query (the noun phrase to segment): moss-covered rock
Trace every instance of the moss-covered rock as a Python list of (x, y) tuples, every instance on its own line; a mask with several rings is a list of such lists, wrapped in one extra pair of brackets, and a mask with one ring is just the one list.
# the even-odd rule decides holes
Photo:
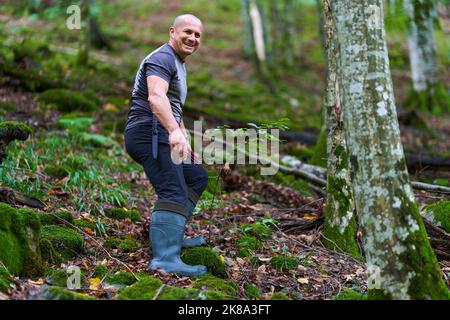
[(4, 102), (0, 102), (0, 112), (4, 112), (11, 111), (15, 110), (16, 106), (12, 103)]
[[(67, 271), (69, 270), (64, 269), (55, 269), (57, 270), (50, 269), (46, 276), (46, 282), (54, 286), (65, 287), (67, 287), (67, 279), (72, 274)], [(87, 282), (85, 274), (80, 269), (80, 283), (81, 287), (85, 287)]]
[(16, 140), (27, 140), (32, 131), (30, 127), (23, 123), (15, 121), (5, 121), (0, 123), (0, 164), (6, 156), (5, 152), (5, 148), (11, 141)]
[(442, 228), (447, 232), (450, 233), (450, 200), (441, 200), (439, 202), (425, 206), (423, 210), (423, 216)]
[(346, 289), (342, 291), (338, 294), (339, 295), (333, 296), (332, 300), (368, 300), (367, 294), (361, 293), (356, 291), (352, 289)]
[(193, 248), (190, 248), (183, 251), (181, 257), (184, 262), (191, 265), (205, 265), (208, 269), (211, 274), (224, 278), (227, 276), (226, 268), (223, 260), (218, 253), (209, 248), (205, 247), (197, 247)]
[(239, 255), (242, 256), (247, 257), (251, 256), (252, 252), (258, 250), (262, 249), (262, 244), (260, 240), (253, 236), (243, 236), (236, 239), (235, 243), (238, 250)]
[(115, 237), (111, 237), (107, 238), (104, 244), (105, 247), (109, 248), (120, 249), (126, 252), (130, 252), (135, 250), (139, 247), (139, 243), (134, 239), (131, 237), (127, 236), (123, 239)]
[(290, 300), (288, 296), (285, 293), (281, 292), (275, 292), (271, 295), (269, 300)]
[(119, 208), (106, 208), (104, 211), (106, 216), (112, 219), (119, 220), (120, 220), (128, 218), (132, 220), (133, 221), (139, 221), (141, 220), (141, 216), (139, 212), (135, 209)]
[(158, 290), (163, 284), (161, 280), (153, 278), (147, 277), (149, 278), (144, 278), (129, 287), (121, 289), (118, 294), (117, 299), (120, 300), (152, 300), (155, 296)]
[(65, 211), (59, 210), (61, 211), (57, 211), (52, 214), (43, 214), (39, 215), (39, 218), (42, 225), (55, 225), (66, 226), (67, 228), (68, 224), (67, 223), (73, 224), (74, 220), (72, 215), (69, 211)]
[(37, 214), (32, 209), (21, 209), (17, 210), (6, 204), (0, 202), (0, 259), (10, 273), (17, 275), (36, 276), (43, 274), (43, 267), (41, 257), (40, 245), (39, 241), (40, 235), (40, 222)]
[(245, 285), (244, 283), (244, 288), (246, 296), (249, 299), (258, 299), (260, 296), (260, 292), (258, 288), (252, 284), (246, 283)]
[(229, 299), (236, 298), (237, 294), (237, 286), (234, 282), (224, 280), (208, 274), (201, 276), (193, 283), (193, 287), (198, 289), (215, 291), (222, 293)]
[(96, 298), (90, 297), (86, 295), (74, 292), (71, 291), (60, 287), (54, 286), (47, 286), (49, 287), (45, 287), (39, 297), (39, 299), (46, 300), (97, 300)]
[(87, 220), (81, 219), (77, 219), (74, 221), (74, 225), (79, 228), (86, 232), (90, 233), (95, 231), (96, 229), (96, 225), (94, 222)]
[(84, 242), (82, 236), (72, 229), (51, 225), (42, 226), (41, 235), (42, 257), (45, 259), (54, 263), (58, 263), (70, 259), (83, 252)]
[(137, 282), (139, 280), (130, 272), (118, 272), (116, 273), (111, 275), (107, 277), (106, 282), (110, 283), (111, 284), (116, 284), (124, 286), (128, 286), (133, 284)]
[(88, 112), (96, 110), (97, 106), (91, 101), (84, 96), (82, 94), (64, 89), (51, 89), (42, 93), (39, 97), (39, 101), (45, 105), (54, 106), (58, 111), (66, 113), (76, 111), (83, 111)]

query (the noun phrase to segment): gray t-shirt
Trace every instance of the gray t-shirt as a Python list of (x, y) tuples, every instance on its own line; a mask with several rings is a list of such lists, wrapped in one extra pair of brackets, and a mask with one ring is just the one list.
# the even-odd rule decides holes
[(136, 75), (135, 82), (132, 94), (126, 129), (132, 128), (137, 125), (152, 124), (152, 118), (153, 114), (148, 99), (148, 94), (147, 77), (153, 75), (157, 76), (165, 80), (169, 85), (167, 96), (170, 102), (173, 114), (177, 122), (180, 123), (182, 118), (182, 108), (186, 98), (187, 92), (186, 75), (187, 75), (185, 63), (168, 43), (166, 43), (145, 57), (141, 63), (138, 71)]

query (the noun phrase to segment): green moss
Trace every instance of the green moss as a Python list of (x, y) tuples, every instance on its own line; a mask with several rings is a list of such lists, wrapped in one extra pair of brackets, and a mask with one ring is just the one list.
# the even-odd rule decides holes
[(105, 247), (110, 248), (120, 249), (126, 252), (130, 252), (136, 250), (139, 246), (138, 242), (134, 239), (128, 236), (123, 239), (115, 237), (111, 237), (107, 238), (104, 244)]
[(130, 272), (119, 272), (114, 274), (107, 277), (106, 282), (110, 283), (111, 284), (116, 284), (120, 285), (127, 286), (131, 285), (138, 281), (134, 275)]
[(11, 276), (7, 269), (1, 265), (0, 266), (0, 292), (7, 292), (11, 287)]
[(3, 121), (5, 122), (0, 122), (0, 140), (3, 140), (6, 144), (15, 139), (22, 140), (26, 140), (31, 133), (32, 133), (32, 129), (27, 125), (21, 122), (15, 121)]
[[(70, 275), (67, 270), (63, 269), (55, 269), (57, 270), (50, 269), (46, 276), (46, 282), (52, 285), (62, 287), (67, 287), (67, 280)], [(87, 283), (85, 274), (81, 270), (80, 275), (80, 283), (81, 287), (85, 287)]]
[(274, 292), (271, 296), (269, 300), (290, 300), (288, 296), (284, 293), (280, 292)]
[[(346, 184), (346, 180), (332, 175), (329, 175), (327, 179), (327, 194), (329, 195), (326, 206), (323, 244), (329, 249), (350, 254), (358, 260), (363, 261), (364, 259), (361, 255), (356, 235), (357, 225), (356, 215), (354, 211), (351, 219), (347, 222), (347, 226), (344, 230), (340, 230), (341, 226), (332, 224), (331, 221), (345, 219), (351, 209), (352, 191), (350, 186)], [(346, 150), (339, 145), (334, 152), (337, 159), (341, 160), (336, 166), (336, 170), (346, 170), (348, 167), (348, 160)], [(331, 201), (336, 201), (339, 203), (338, 210), (332, 209)]]
[(354, 290), (350, 289), (346, 289), (342, 291), (337, 295), (332, 298), (332, 300), (367, 300), (368, 298), (368, 296), (366, 294), (358, 292)]
[(277, 270), (278, 271), (291, 270), (295, 269), (299, 265), (299, 261), (296, 259), (292, 257), (284, 256), (275, 256), (271, 258), (271, 263)]
[(259, 239), (265, 239), (269, 238), (272, 234), (273, 230), (272, 229), (269, 225), (265, 224), (261, 221), (258, 221), (252, 224), (244, 224), (240, 226), (240, 230), (246, 235), (251, 236), (253, 236)]
[(110, 148), (117, 144), (111, 137), (108, 137), (103, 135), (91, 133), (81, 132), (78, 136), (81, 141), (82, 144), (85, 145), (100, 148)]
[(71, 171), (69, 167), (65, 165), (51, 164), (49, 164), (44, 168), (44, 172), (49, 175), (55, 178), (63, 178), (68, 176)]
[(433, 183), (437, 185), (443, 186), (450, 187), (450, 181), (449, 179), (439, 178), (437, 179), (435, 179)]
[(245, 285), (244, 283), (244, 288), (246, 296), (249, 299), (257, 299), (260, 297), (260, 293), (259, 289), (255, 286), (251, 284), (246, 283)]
[(74, 221), (74, 225), (79, 228), (83, 230), (87, 228), (93, 231), (96, 230), (96, 224), (93, 222), (86, 220), (77, 219)]
[(48, 225), (42, 227), (41, 240), (42, 246), (42, 254), (43, 258), (56, 263), (73, 258), (78, 254), (82, 253), (83, 249), (83, 238), (75, 230), (58, 226)]
[(205, 265), (208, 269), (211, 274), (218, 276), (223, 278), (227, 276), (226, 268), (224, 263), (218, 253), (211, 249), (206, 247), (196, 247), (183, 250), (181, 258), (186, 263), (192, 265)]
[(205, 295), (206, 295), (206, 300), (228, 300), (228, 299), (223, 293), (216, 291), (207, 291), (202, 293)]
[(446, 112), (450, 111), (450, 96), (447, 91), (443, 83), (437, 83), (434, 87), (430, 87), (425, 90), (418, 92), (411, 88), (404, 102), (404, 106), (412, 108), (420, 111), (433, 113), (435, 115), (441, 115)]
[(427, 206), (423, 208), (424, 215), (439, 226), (443, 228), (446, 232), (450, 233), (450, 200), (442, 200), (438, 202)]
[(71, 212), (59, 210), (61, 211), (57, 211), (52, 214), (43, 214), (39, 215), (40, 221), (42, 225), (53, 225), (68, 226), (67, 222), (68, 223), (74, 224), (74, 220), (72, 214), (70, 213)]
[(39, 97), (39, 101), (44, 104), (54, 106), (58, 111), (66, 113), (76, 111), (85, 111), (87, 112), (96, 110), (97, 106), (91, 101), (81, 94), (64, 89), (51, 89), (42, 93)]
[(94, 277), (102, 279), (110, 273), (112, 271), (105, 265), (100, 264), (95, 266), (93, 276)]
[(16, 106), (12, 103), (4, 102), (0, 102), (0, 110), (1, 112), (12, 111), (16, 109)]
[(206, 289), (208, 290), (220, 292), (226, 295), (228, 299), (236, 298), (237, 294), (237, 286), (235, 283), (218, 278), (212, 275), (207, 274), (199, 277), (193, 284), (193, 287), (204, 290)]
[(327, 168), (327, 134), (326, 130), (321, 130), (318, 139), (314, 148), (314, 151), (313, 155), (310, 160), (310, 164), (316, 165)]
[(60, 287), (54, 286), (49, 286), (44, 289), (42, 295), (41, 294), (42, 300), (98, 300), (95, 298), (91, 297), (78, 293), (73, 292)]
[(39, 240), (40, 224), (38, 216), (32, 209), (21, 209), (17, 210), (6, 204), (0, 202), (0, 260), (12, 274), (28, 276), (37, 276), (42, 274), (43, 270), (40, 251)]
[(139, 221), (141, 220), (141, 216), (138, 211), (134, 209), (120, 208), (106, 208), (104, 211), (107, 217), (118, 220), (120, 220), (128, 218), (132, 220), (133, 221)]
[(82, 117), (76, 118), (68, 117), (70, 118), (63, 117), (58, 120), (56, 124), (60, 127), (67, 129), (70, 131), (81, 132), (85, 132), (93, 123), (93, 119), (90, 117)]
[(200, 297), (200, 290), (189, 288), (181, 288), (170, 286), (166, 286), (159, 295), (157, 299), (160, 300), (198, 300)]
[(143, 278), (131, 286), (126, 288), (120, 289), (117, 297), (118, 300), (152, 300), (156, 294), (158, 290), (163, 284), (161, 280), (153, 278), (147, 277), (149, 278)]
[(314, 149), (313, 149), (309, 147), (297, 147), (297, 146), (293, 144), (289, 144), (285, 149), (285, 153), (294, 156), (303, 162), (309, 162), (314, 153)]
[(41, 256), (40, 243), (40, 238), (41, 224), (37, 213), (30, 209), (19, 209), (17, 212), (17, 217), (18, 223), (16, 228), (14, 228), (22, 247), (23, 259), (23, 269), (21, 274), (32, 277), (42, 275), (44, 270)]
[(262, 249), (262, 244), (260, 240), (253, 236), (243, 236), (237, 239), (236, 239), (235, 243), (238, 250), (239, 255), (241, 256), (248, 257), (251, 255), (252, 251), (254, 251)]

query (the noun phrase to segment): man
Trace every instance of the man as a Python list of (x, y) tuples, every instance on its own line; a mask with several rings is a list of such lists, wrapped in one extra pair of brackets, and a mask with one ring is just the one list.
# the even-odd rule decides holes
[(169, 29), (170, 41), (149, 54), (141, 63), (136, 76), (125, 133), (125, 143), (127, 151), (132, 158), (143, 166), (145, 172), (157, 194), (158, 198), (153, 211), (150, 229), (150, 235), (153, 257), (148, 266), (153, 270), (159, 269), (163, 271), (189, 276), (197, 276), (207, 273), (207, 267), (199, 265), (193, 266), (185, 264), (180, 258), (181, 248), (203, 245), (206, 241), (200, 236), (189, 239), (183, 237), (186, 223), (192, 214), (198, 199), (208, 184), (208, 175), (201, 164), (187, 164), (173, 161), (171, 155), (185, 159), (192, 155), (182, 119), (182, 109), (187, 93), (185, 59), (199, 48), (203, 26), (198, 18), (190, 14), (184, 14), (176, 18)]

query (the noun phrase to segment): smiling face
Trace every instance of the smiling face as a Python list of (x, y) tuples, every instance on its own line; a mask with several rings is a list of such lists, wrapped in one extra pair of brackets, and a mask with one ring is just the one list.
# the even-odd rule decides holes
[(178, 21), (169, 29), (170, 37), (169, 43), (183, 60), (188, 56), (195, 52), (199, 48), (201, 40), (202, 28), (202, 24), (200, 20), (192, 16), (188, 16), (183, 18)]

